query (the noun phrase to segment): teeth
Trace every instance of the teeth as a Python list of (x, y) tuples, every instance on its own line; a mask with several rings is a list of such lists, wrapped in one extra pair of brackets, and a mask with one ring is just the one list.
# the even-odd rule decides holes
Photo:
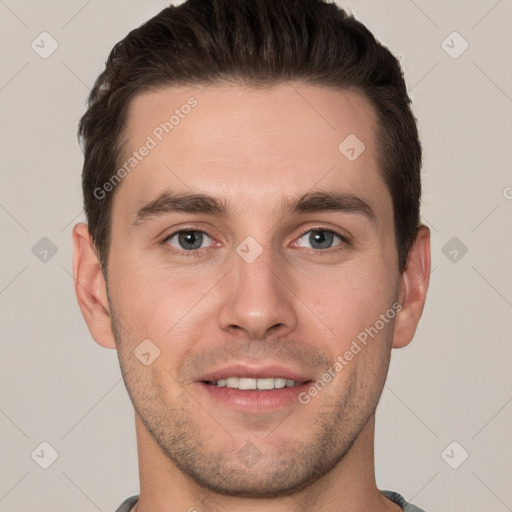
[(238, 381), (239, 381), (238, 377), (231, 377), (226, 379), (226, 387), (233, 388), (237, 388), (238, 386)]
[(256, 389), (257, 385), (257, 379), (247, 378), (238, 378), (238, 389), (243, 390), (252, 390)]
[(265, 390), (280, 389), (286, 387), (294, 387), (298, 384), (294, 380), (282, 378), (260, 378), (231, 377), (224, 379), (220, 379), (212, 384), (218, 387), (224, 387), (243, 390)]
[(275, 383), (275, 379), (273, 378), (260, 378), (262, 379), (257, 379), (257, 389), (262, 390), (269, 390), (274, 389)]
[(287, 379), (281, 378), (276, 378), (275, 381), (275, 388), (283, 388), (285, 387), (287, 383)]

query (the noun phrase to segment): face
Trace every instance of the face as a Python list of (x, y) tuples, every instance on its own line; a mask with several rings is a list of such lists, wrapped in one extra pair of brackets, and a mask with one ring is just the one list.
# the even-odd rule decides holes
[[(222, 85), (202, 89), (166, 88), (137, 96), (131, 106), (127, 123), (125, 161), (136, 151), (138, 155), (115, 191), (112, 214), (112, 236), (108, 270), (109, 304), (120, 362), (129, 394), (145, 428), (173, 464), (200, 484), (215, 491), (240, 496), (274, 496), (304, 487), (336, 466), (373, 415), (387, 372), (400, 279), (394, 237), (392, 200), (377, 168), (376, 115), (368, 102), (358, 92), (295, 84), (283, 84), (264, 90)], [(173, 115), (172, 128), (164, 124)]]

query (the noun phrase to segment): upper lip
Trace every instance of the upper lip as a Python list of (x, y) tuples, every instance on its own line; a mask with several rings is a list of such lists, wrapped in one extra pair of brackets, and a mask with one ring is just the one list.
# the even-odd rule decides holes
[(230, 377), (259, 378), (284, 378), (298, 382), (306, 382), (311, 378), (299, 371), (294, 370), (281, 365), (251, 366), (244, 364), (233, 364), (235, 365), (226, 366), (208, 373), (200, 377), (197, 381), (216, 382), (221, 379), (225, 379)]

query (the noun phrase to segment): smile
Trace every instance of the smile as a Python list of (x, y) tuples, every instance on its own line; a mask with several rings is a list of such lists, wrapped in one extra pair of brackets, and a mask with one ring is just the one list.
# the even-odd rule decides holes
[(290, 379), (282, 377), (272, 378), (258, 378), (236, 377), (228, 377), (212, 382), (207, 382), (210, 384), (217, 387), (225, 387), (233, 389), (246, 390), (257, 390), (261, 391), (277, 389), (281, 389), (287, 387), (295, 387), (302, 384)]

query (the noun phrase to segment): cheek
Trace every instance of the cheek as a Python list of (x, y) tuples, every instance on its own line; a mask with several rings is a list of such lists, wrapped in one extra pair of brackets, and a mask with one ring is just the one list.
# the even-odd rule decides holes
[(186, 338), (201, 328), (209, 302), (207, 295), (217, 276), (210, 277), (186, 274), (182, 271), (175, 270), (171, 272), (151, 263), (118, 258), (116, 269), (112, 272), (111, 283), (111, 297), (115, 310), (116, 316), (123, 325), (133, 343), (148, 338), (155, 342), (164, 355), (171, 346), (173, 357), (177, 357), (177, 350), (186, 350)]
[(311, 275), (304, 279), (300, 280), (299, 295), (314, 315), (307, 315), (314, 320), (311, 325), (312, 329), (322, 321), (329, 327), (333, 339), (342, 347), (355, 338), (361, 331), (375, 324), (379, 319), (381, 314), (385, 314), (392, 306), (396, 297), (396, 274), (385, 270), (384, 265), (359, 260), (345, 266), (341, 266), (322, 276), (318, 275)]

